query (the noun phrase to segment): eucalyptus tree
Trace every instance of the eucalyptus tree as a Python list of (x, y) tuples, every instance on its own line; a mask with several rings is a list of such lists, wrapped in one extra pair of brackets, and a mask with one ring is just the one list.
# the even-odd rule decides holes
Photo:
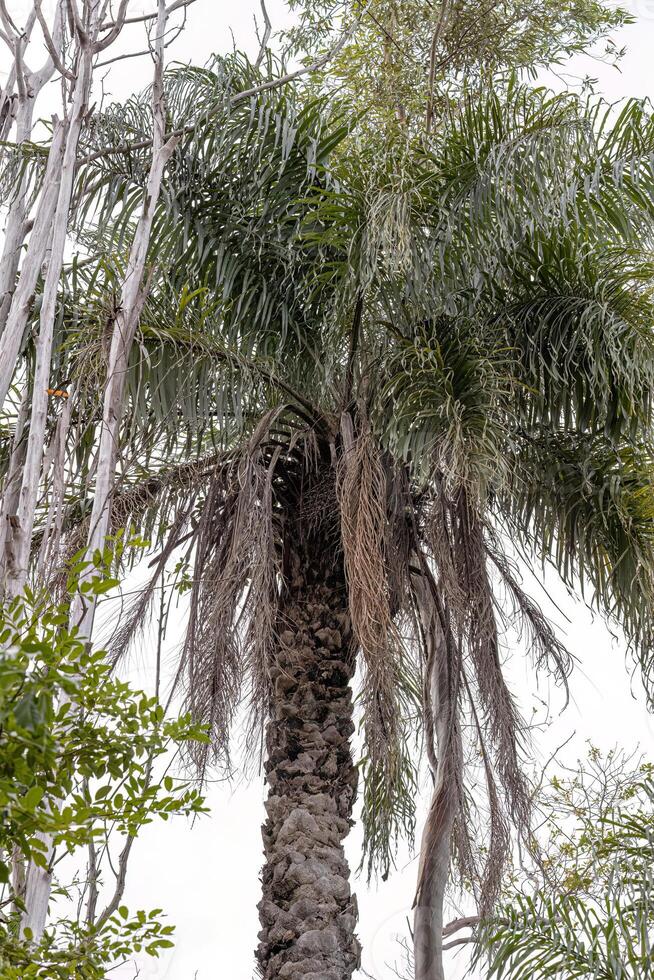
[[(39, 70), (30, 70), (26, 62), (26, 55), (31, 59), (30, 43), (37, 18), (36, 6), (32, 7), (24, 26), (20, 29), (14, 22), (4, 5), (0, 14), (3, 26), (3, 38), (12, 56), (13, 64), (4, 87), (0, 93), (0, 134), (4, 140), (13, 134), (17, 145), (22, 146), (32, 140), (36, 102), (43, 89), (56, 70), (52, 54), (46, 52), (45, 60)], [(5, 179), (15, 181), (5, 229), (0, 264), (0, 334), (4, 326), (10, 306), (20, 261), (21, 248), (25, 240), (30, 199), (30, 188), (26, 173), (17, 173), (6, 160)], [(54, 45), (60, 45), (61, 23), (61, 6), (57, 5), (53, 27)]]
[(365, 112), (365, 120), (371, 131), (430, 132), (440, 127), (449, 104), (459, 98), (462, 88), (481, 88), (513, 73), (532, 78), (540, 71), (562, 65), (574, 54), (591, 52), (596, 59), (617, 62), (623, 53), (614, 40), (614, 32), (634, 19), (627, 9), (590, 0), (552, 0), (529, 0), (480, 3), (475, 0), (406, 0), (400, 4), (393, 0), (290, 0), (296, 18), (287, 36), (292, 48), (304, 54), (328, 45), (340, 25), (358, 16), (359, 25), (332, 65), (324, 84), (344, 86), (354, 107)]
[[(194, 715), (212, 728), (212, 755), (225, 761), (236, 708), (245, 696), (251, 708), (250, 745), (262, 755), (268, 786), (259, 963), (263, 977), (351, 976), (357, 965), (356, 910), (342, 845), (351, 823), (358, 782), (350, 743), (357, 715), (363, 723), (363, 813), (368, 869), (389, 873), (396, 837), (413, 832), (419, 733), (434, 773), (435, 789), (423, 847), (416, 903), (416, 974), (422, 979), (443, 977), (441, 938), (444, 894), (452, 852), (486, 914), (496, 895), (514, 823), (529, 846), (529, 794), (520, 766), (521, 718), (502, 673), (501, 625), (514, 617), (522, 623), (535, 661), (565, 681), (571, 658), (521, 583), (504, 549), (506, 536), (532, 550), (622, 626), (648, 677), (652, 620), (651, 301), (652, 124), (640, 104), (628, 104), (621, 115), (515, 86), (463, 99), (430, 141), (392, 146), (387, 154), (353, 137), (343, 105), (292, 89), (260, 93), (234, 107), (228, 93), (251, 88), (258, 69), (229, 58), (206, 70), (180, 70), (169, 75), (167, 103), (173, 117), (190, 104), (212, 104), (220, 125), (196, 127), (173, 152), (153, 225), (150, 285), (128, 366), (110, 530), (133, 522), (157, 549), (152, 580), (119, 625), (113, 655), (123, 655), (145, 621), (157, 582), (171, 569), (190, 596), (190, 615), (177, 675)], [(138, 99), (100, 117), (88, 138), (89, 167), (80, 173), (80, 241), (89, 256), (70, 267), (62, 296), (66, 339), (59, 352), (61, 376), (77, 378), (79, 397), (70, 432), (69, 495), (39, 546), (74, 553), (86, 539), (93, 491), (90, 461), (97, 423), (95, 399), (102, 382), (122, 252), (132, 233), (131, 210), (147, 172), (147, 151), (93, 156), (128, 125), (148, 145), (147, 114)], [(481, 752), (490, 818), (486, 831), (474, 827), (474, 806), (466, 792), (464, 759), (469, 745)], [(359, 663), (362, 688), (354, 705), (351, 679)], [(196, 760), (202, 772), (213, 759), (203, 751)]]

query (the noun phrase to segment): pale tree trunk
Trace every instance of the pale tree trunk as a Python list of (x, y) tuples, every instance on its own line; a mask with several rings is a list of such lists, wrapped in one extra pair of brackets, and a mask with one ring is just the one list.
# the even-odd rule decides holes
[[(76, 40), (75, 74), (67, 73), (60, 61), (56, 66), (72, 81), (72, 105), (64, 125), (65, 143), (54, 208), (51, 251), (45, 277), (36, 348), (36, 364), (29, 435), (17, 516), (12, 522), (14, 567), (8, 570), (7, 592), (10, 596), (19, 594), (24, 586), (30, 556), (33, 526), (41, 474), (52, 348), (58, 286), (63, 262), (79, 139), (88, 110), (95, 56), (117, 37), (124, 22), (128, 0), (122, 0), (115, 26), (99, 40), (102, 29), (101, 18), (107, 6), (100, 0), (86, 0), (83, 25), (74, 7)], [(25, 882), (25, 911), (21, 918), (21, 930), (30, 929), (34, 940), (39, 941), (45, 928), (51, 889), (51, 870), (29, 863)], [(1, 340), (14, 345), (14, 362), (21, 342), (9, 328), (25, 270), (24, 265), (13, 302), (6, 330)], [(44, 221), (47, 216), (42, 198), (33, 234), (39, 221)], [(52, 37), (48, 36), (50, 54), (57, 63), (58, 57)], [(48, 863), (52, 854), (52, 841), (44, 838)], [(24, 288), (25, 320), (31, 299)], [(0, 396), (5, 396), (2, 387), (4, 382), (0, 377)], [(41, 21), (42, 28), (47, 34), (47, 26)], [(5, 366), (0, 363), (0, 374)]]
[(2, 489), (2, 507), (0, 515), (0, 598), (4, 590), (4, 570), (6, 566), (12, 567), (15, 563), (15, 557), (12, 552), (12, 538), (10, 521), (17, 512), (21, 483), (21, 478), (24, 464), (27, 445), (27, 435), (26, 428), (29, 412), (29, 391), (26, 385), (23, 393), (16, 420), (8, 469)]
[[(46, 274), (36, 347), (36, 362), (29, 435), (17, 516), (13, 531), (14, 566), (7, 569), (7, 594), (16, 596), (24, 589), (30, 556), (33, 526), (39, 489), (47, 413), (51, 358), (58, 285), (62, 267), (79, 136), (88, 105), (92, 75), (92, 47), (82, 50), (71, 111), (66, 126), (66, 141), (55, 214), (51, 253)], [(45, 928), (51, 888), (51, 871), (30, 862), (27, 871), (25, 885), (25, 911), (21, 918), (21, 930), (29, 929), (35, 941), (39, 941)], [(48, 863), (52, 855), (52, 841), (46, 838)]]
[[(13, 45), (14, 61), (13, 75), (16, 92), (14, 96), (13, 123), (16, 129), (15, 142), (19, 147), (31, 138), (35, 103), (42, 89), (54, 74), (54, 60), (49, 56), (40, 70), (33, 72), (27, 69), (24, 60), (25, 51), (36, 19), (36, 12), (32, 9), (23, 33), (13, 38), (11, 34), (6, 35)], [(24, 172), (10, 203), (4, 231), (4, 239), (0, 264), (0, 335), (4, 329), (9, 311), (19, 266), (21, 250), (28, 232), (27, 196), (29, 187), (28, 175)], [(59, 47), (61, 40), (61, 4), (57, 4), (53, 32), (53, 43)], [(4, 23), (5, 31), (11, 31), (11, 23)]]
[[(87, 111), (95, 56), (115, 41), (124, 26), (129, 0), (121, 0), (116, 18), (109, 26), (100, 22), (109, 8), (106, 0), (83, 0), (81, 16), (76, 0), (67, 0), (66, 13), (73, 39), (68, 47), (73, 53), (72, 70), (63, 63), (65, 44), (59, 30), (62, 14), (57, 8), (52, 29), (47, 26), (39, 1), (34, 6), (48, 51), (56, 69), (69, 84), (68, 97), (73, 104), (65, 122), (56, 126), (49, 154), (46, 174), (26, 252), (0, 341), (0, 409), (4, 404), (12, 381), (32, 306), (35, 290), (49, 245), (51, 249), (44, 287), (43, 306), (54, 310), (51, 290), (54, 277), (59, 277), (61, 271), (74, 175), (77, 167), (76, 153), (79, 134)], [(42, 319), (40, 331), (51, 329)], [(64, 141), (64, 160), (59, 158)], [(45, 336), (42, 345), (44, 351), (48, 341)]]
[(54, 221), (51, 252), (45, 277), (38, 333), (35, 340), (36, 360), (28, 441), (18, 506), (18, 514), (12, 525), (14, 566), (7, 570), (7, 593), (10, 597), (20, 594), (26, 581), (41, 470), (48, 406), (52, 350), (58, 290), (68, 227), (68, 220), (80, 133), (88, 107), (92, 75), (93, 47), (85, 45), (81, 52), (70, 114), (65, 124), (66, 136)]
[[(115, 321), (110, 350), (107, 382), (103, 402), (103, 415), (97, 459), (96, 484), (88, 540), (90, 554), (97, 548), (103, 548), (108, 531), (126, 374), (130, 352), (146, 295), (143, 279), (153, 219), (159, 196), (164, 169), (178, 141), (178, 137), (165, 141), (165, 111), (163, 81), (165, 30), (168, 15), (164, 0), (159, 0), (154, 53), (153, 110), (154, 137), (152, 162), (144, 196), (142, 211), (137, 226), (122, 287), (119, 311)], [(28, 869), (25, 900), (27, 913), (22, 924), (30, 927), (36, 939), (43, 934), (51, 888), (51, 872), (32, 864)], [(80, 636), (91, 638), (96, 602), (84, 600), (78, 591), (73, 604), (71, 621), (80, 628)], [(29, 542), (23, 553), (26, 562), (29, 557)], [(96, 574), (92, 567), (87, 574)], [(34, 511), (30, 528), (30, 543)]]
[(343, 842), (350, 828), (358, 774), (352, 759), (350, 740), (354, 727), (350, 683), (355, 667), (355, 643), (352, 635), (342, 558), (326, 540), (313, 539), (289, 548), (285, 589), (279, 615), (279, 635), (272, 677), (274, 692), (266, 738), (267, 758), (265, 769), (269, 789), (263, 833), (265, 861), (262, 877), (263, 896), (259, 906), (261, 927), (257, 958), (263, 980), (348, 980), (359, 966), (359, 946), (354, 932), (357, 919), (356, 901), (351, 892)]
[[(95, 489), (87, 545), (89, 554), (104, 547), (110, 524), (111, 502), (114, 485), (126, 377), (130, 354), (147, 293), (144, 277), (152, 225), (160, 193), (164, 170), (179, 141), (178, 136), (165, 141), (164, 60), (165, 31), (168, 14), (163, 0), (159, 0), (154, 53), (154, 76), (152, 93), (153, 131), (152, 160), (145, 191), (142, 210), (137, 225), (122, 286), (119, 307), (114, 323), (109, 356), (107, 379), (103, 397), (103, 414), (97, 458)], [(96, 603), (78, 593), (73, 608), (73, 622), (79, 626), (82, 636), (91, 637)]]
[(0, 408), (4, 404), (15, 373), (17, 361), (20, 352), (33, 302), (36, 288), (47, 252), (52, 240), (53, 226), (59, 191), (65, 135), (64, 123), (56, 122), (47, 162), (45, 176), (27, 249), (17, 282), (11, 298), (10, 306), (0, 341)]
[(451, 761), (459, 752), (452, 752), (452, 740), (460, 737), (457, 729), (453, 726), (454, 708), (448, 667), (446, 641), (441, 630), (437, 629), (432, 641), (435, 646), (431, 660), (431, 684), (434, 725), (439, 759), (432, 798), (422, 837), (417, 891), (414, 908), (414, 980), (445, 980), (443, 952), (444, 902), (450, 866), (452, 833), (456, 814), (458, 796), (455, 783), (457, 776)]

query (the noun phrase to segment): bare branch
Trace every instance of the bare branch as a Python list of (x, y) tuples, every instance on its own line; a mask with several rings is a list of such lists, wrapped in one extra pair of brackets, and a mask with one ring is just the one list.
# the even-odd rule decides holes
[(95, 67), (98, 68), (104, 67), (117, 62), (131, 59), (148, 55), (151, 55), (151, 49), (149, 48), (134, 52), (125, 53), (101, 62), (96, 63)]
[(113, 895), (106, 907), (97, 920), (96, 929), (98, 931), (105, 925), (108, 920), (117, 910), (120, 904), (125, 890), (127, 870), (130, 854), (135, 838), (129, 835), (119, 857), (119, 865), (115, 890)]
[(76, 77), (75, 74), (68, 70), (63, 63), (47, 24), (43, 15), (41, 5), (42, 0), (34, 0), (36, 14), (44, 37), (44, 42), (52, 60), (54, 65), (61, 75), (69, 80), (74, 81)]
[(9, 14), (7, 9), (5, 0), (0, 0), (0, 17), (8, 34), (14, 34), (15, 39), (17, 39), (23, 35), (23, 31), (18, 28)]
[(12, 54), (14, 54), (15, 50), (15, 43), (9, 35), (4, 32), (5, 31), (0, 30), (0, 37), (6, 44)]
[[(125, 17), (123, 22), (124, 26), (140, 23), (150, 22), (157, 19), (157, 12), (130, 17)], [(176, 0), (167, 7), (167, 14), (168, 16), (178, 9), (187, 7), (196, 2), (196, 0)], [(105, 31), (110, 30), (116, 25), (116, 21), (108, 21), (100, 27), (100, 31)]]
[(447, 937), (465, 928), (470, 928), (479, 924), (481, 920), (481, 916), (475, 915), (473, 916), (463, 917), (452, 920), (443, 927), (442, 933), (443, 937)]
[(94, 45), (94, 51), (99, 53), (104, 50), (115, 41), (122, 30), (125, 22), (128, 4), (129, 0), (121, 0), (117, 17), (115, 22), (109, 31), (106, 37), (99, 41), (96, 41)]
[(475, 941), (474, 937), (461, 937), (461, 938), (445, 943), (442, 947), (443, 951), (459, 946), (471, 944)]
[[(33, 97), (37, 95), (52, 76), (55, 66), (50, 53), (41, 68), (31, 73), (29, 81), (32, 89)], [(60, 0), (57, 4), (53, 28), (51, 35), (54, 44), (57, 51), (61, 48), (63, 32), (63, 21), (62, 2)], [(36, 18), (36, 8), (32, 13), (35, 20)]]
[(67, 0), (67, 7), (69, 14), (69, 19), (75, 32), (77, 33), (80, 43), (85, 44), (89, 40), (88, 35), (82, 23), (77, 7), (76, 0)]
[(87, 904), (86, 919), (87, 925), (92, 926), (95, 921), (98, 897), (98, 881), (99, 873), (96, 844), (92, 838), (88, 844), (88, 873), (89, 895)]
[[(255, 64), (255, 68), (259, 68), (264, 58), (271, 32), (271, 24), (265, 3), (265, 0), (260, 0), (261, 7), (263, 15), (265, 27), (264, 32), (260, 40), (260, 46), (258, 55)], [(258, 28), (255, 16), (255, 27), (258, 37)]]

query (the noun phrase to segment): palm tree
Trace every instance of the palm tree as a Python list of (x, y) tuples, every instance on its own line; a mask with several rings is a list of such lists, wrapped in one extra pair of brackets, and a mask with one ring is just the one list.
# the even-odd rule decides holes
[[(195, 716), (211, 727), (213, 755), (225, 759), (236, 707), (246, 696), (252, 711), (248, 745), (264, 758), (268, 794), (258, 958), (262, 977), (350, 977), (357, 967), (356, 910), (342, 844), (350, 825), (361, 768), (367, 868), (388, 873), (399, 834), (413, 835), (419, 734), (434, 774), (434, 795), (424, 836), (416, 903), (416, 978), (442, 979), (442, 915), (451, 854), (475, 888), (483, 914), (493, 907), (514, 824), (529, 846), (529, 793), (520, 766), (521, 717), (503, 676), (500, 627), (507, 618), (522, 622), (535, 660), (565, 682), (571, 659), (532, 598), (524, 592), (506, 550), (507, 537), (547, 561), (623, 627), (647, 674), (652, 623), (652, 486), (651, 482), (652, 270), (645, 249), (651, 243), (654, 127), (634, 102), (612, 124), (604, 110), (514, 86), (464, 100), (443, 129), (425, 144), (392, 146), (383, 158), (351, 138), (343, 108), (296, 90), (260, 94), (234, 113), (224, 95), (251, 70), (228, 60), (204, 72), (184, 70), (170, 76), (168, 105), (179, 115), (213, 100), (222, 125), (198, 126), (172, 158), (155, 228), (151, 288), (130, 367), (121, 451), (121, 480), (113, 498), (113, 529), (133, 525), (159, 548), (151, 581), (123, 619), (112, 647), (117, 659), (139, 633), (160, 578), (175, 557), (177, 577), (190, 594), (190, 614), (177, 676)], [(68, 441), (77, 447), (78, 485), (87, 486), (94, 427), (93, 388), (102, 376), (104, 334), (112, 315), (112, 279), (130, 229), (130, 197), (141, 176), (141, 164), (116, 154), (81, 172), (79, 213), (86, 222), (99, 201), (96, 231), (79, 234), (90, 259), (74, 264), (66, 285), (61, 369), (79, 392)], [(491, 818), (481, 848), (475, 843), (474, 808), (466, 792), (464, 758), (470, 744), (480, 750)], [(82, 491), (70, 500), (51, 544), (73, 553), (85, 538), (88, 503)], [(125, 108), (100, 118), (87, 146), (91, 157), (125, 119)], [(354, 765), (351, 740), (356, 718), (362, 721), (364, 749), (360, 767)], [(128, 109), (132, 135), (146, 124), (137, 99)], [(352, 677), (361, 668), (360, 691), (353, 702)], [(211, 760), (204, 752), (196, 761), (202, 772)]]

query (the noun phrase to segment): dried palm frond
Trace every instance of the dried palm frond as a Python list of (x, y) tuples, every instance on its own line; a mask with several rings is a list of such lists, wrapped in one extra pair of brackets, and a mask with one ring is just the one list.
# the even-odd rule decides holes
[(375, 762), (394, 749), (398, 736), (396, 680), (397, 653), (400, 643), (390, 605), (387, 565), (387, 477), (365, 422), (354, 438), (350, 416), (344, 415), (342, 427), (345, 450), (340, 464), (338, 489), (341, 517), (341, 529), (348, 588), (349, 605), (354, 630), (360, 645), (364, 664), (363, 703), (368, 746)]

